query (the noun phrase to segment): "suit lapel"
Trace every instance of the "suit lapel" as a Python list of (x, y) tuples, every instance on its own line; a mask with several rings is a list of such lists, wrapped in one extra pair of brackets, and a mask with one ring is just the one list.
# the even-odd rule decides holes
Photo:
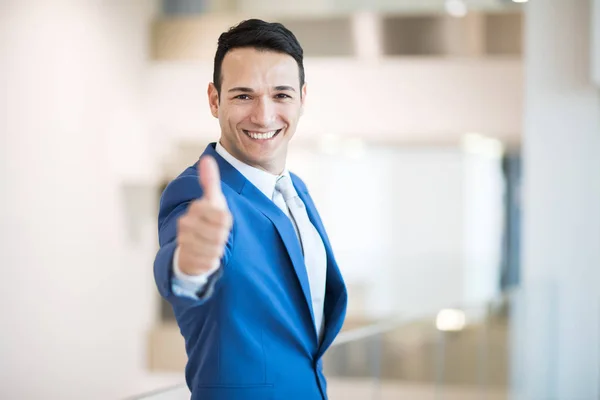
[(302, 290), (306, 302), (306, 306), (310, 313), (312, 323), (314, 326), (314, 317), (311, 304), (312, 304), (308, 277), (300, 244), (294, 228), (290, 219), (269, 199), (252, 184), (246, 184), (243, 189), (241, 194), (252, 202), (254, 206), (270, 220), (277, 230), (286, 248)]
[[(212, 156), (216, 159), (220, 169), (222, 182), (226, 184), (241, 195), (248, 199), (255, 207), (273, 223), (286, 248), (305, 299), (305, 303), (310, 315), (313, 327), (314, 325), (314, 318), (308, 277), (300, 244), (294, 228), (289, 218), (268, 198), (257, 188), (252, 184), (238, 171), (225, 160), (216, 152), (214, 144), (209, 144), (204, 153)], [(315, 342), (317, 339), (316, 330), (314, 336)]]

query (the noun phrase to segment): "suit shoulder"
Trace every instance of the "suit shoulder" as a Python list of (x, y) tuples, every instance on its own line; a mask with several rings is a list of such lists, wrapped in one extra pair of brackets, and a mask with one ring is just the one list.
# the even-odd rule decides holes
[(180, 200), (184, 201), (196, 198), (201, 197), (202, 191), (195, 167), (189, 167), (177, 177), (167, 184), (161, 196), (161, 207), (164, 202), (169, 202), (175, 200)]
[(159, 222), (165, 218), (176, 208), (180, 205), (188, 203), (198, 198), (202, 197), (202, 189), (199, 183), (197, 172), (195, 166), (191, 166), (185, 170), (176, 178), (167, 184), (161, 195), (159, 209)]

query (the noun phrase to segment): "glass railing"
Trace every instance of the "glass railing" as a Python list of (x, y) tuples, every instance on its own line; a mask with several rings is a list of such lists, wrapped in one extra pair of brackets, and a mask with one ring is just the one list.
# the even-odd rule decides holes
[[(552, 289), (525, 291), (514, 291), (481, 305), (437, 310), (424, 317), (392, 319), (360, 328), (343, 331), (324, 357), (324, 370), (328, 380), (328, 392), (330, 400), (343, 399), (380, 400), (394, 399), (429, 400), (468, 400), (472, 399), (501, 400), (510, 398), (519, 382), (522, 349), (533, 336), (536, 343), (550, 343), (556, 328), (552, 313), (541, 311), (539, 316), (536, 310), (550, 310), (556, 300)], [(184, 384), (134, 398), (148, 400), (188, 400), (190, 395)], [(546, 346), (544, 358), (551, 362), (556, 359), (552, 346)], [(550, 367), (540, 379), (550, 382), (555, 378)], [(535, 308), (543, 303), (545, 308)]]
[(510, 339), (509, 325), (510, 301), (501, 301), (482, 307), (457, 308), (445, 309), (426, 317), (409, 319), (391, 326), (382, 325), (378, 332), (372, 327), (363, 329), (363, 336), (358, 331), (342, 334), (339, 342), (325, 355), (324, 364), (329, 383), (329, 395), (331, 399), (462, 399), (506, 399), (508, 394)]

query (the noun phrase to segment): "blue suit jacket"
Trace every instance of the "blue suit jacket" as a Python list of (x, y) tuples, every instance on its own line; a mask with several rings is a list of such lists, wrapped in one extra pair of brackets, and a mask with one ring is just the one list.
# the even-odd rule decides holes
[(216, 158), (221, 174), (222, 188), (234, 221), (220, 268), (211, 278), (205, 290), (195, 299), (175, 295), (172, 290), (172, 261), (176, 243), (177, 220), (186, 210), (189, 203), (202, 196), (195, 166), (188, 168), (165, 189), (161, 199), (159, 217), (159, 249), (154, 266), (155, 279), (161, 295), (172, 304), (180, 330), (185, 339), (187, 355), (186, 380), (193, 399), (210, 400), (310, 400), (327, 398), (321, 358), (341, 328), (346, 310), (347, 292), (319, 215), (304, 183), (292, 173), (292, 181), (325, 245), (327, 258), (326, 292), (324, 308), (325, 328), (322, 343), (318, 342), (311, 306), (309, 285), (301, 248), (291, 221), (278, 207), (233, 167), (216, 153), (213, 142), (204, 152)]

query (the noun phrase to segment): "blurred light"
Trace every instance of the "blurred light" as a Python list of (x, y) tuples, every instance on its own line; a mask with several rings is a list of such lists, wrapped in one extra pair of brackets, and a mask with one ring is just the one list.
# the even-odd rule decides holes
[(461, 142), (461, 146), (466, 153), (486, 156), (490, 158), (502, 158), (504, 151), (504, 147), (501, 141), (497, 139), (487, 137), (477, 133), (467, 133), (463, 135)]
[(356, 138), (352, 138), (345, 141), (344, 146), (344, 154), (348, 157), (353, 159), (357, 159), (361, 158), (365, 155), (366, 149), (365, 143), (362, 139)]
[(334, 134), (324, 134), (320, 139), (318, 144), (319, 150), (323, 153), (330, 155), (335, 155), (340, 151), (341, 143), (340, 145), (341, 140), (339, 136)]
[(467, 6), (463, 0), (445, 0), (445, 6), (446, 12), (452, 16), (457, 17), (464, 17), (468, 11)]
[(321, 137), (318, 142), (318, 150), (324, 154), (331, 155), (339, 155), (353, 159), (359, 159), (365, 156), (366, 150), (366, 146), (364, 140), (357, 138), (345, 138), (336, 134), (326, 134)]
[(466, 324), (466, 319), (464, 311), (453, 309), (444, 309), (438, 312), (436, 320), (436, 326), (438, 330), (443, 331), (459, 331), (463, 330)]
[(511, 0), (515, 3), (524, 3), (528, 2), (528, 0)]

